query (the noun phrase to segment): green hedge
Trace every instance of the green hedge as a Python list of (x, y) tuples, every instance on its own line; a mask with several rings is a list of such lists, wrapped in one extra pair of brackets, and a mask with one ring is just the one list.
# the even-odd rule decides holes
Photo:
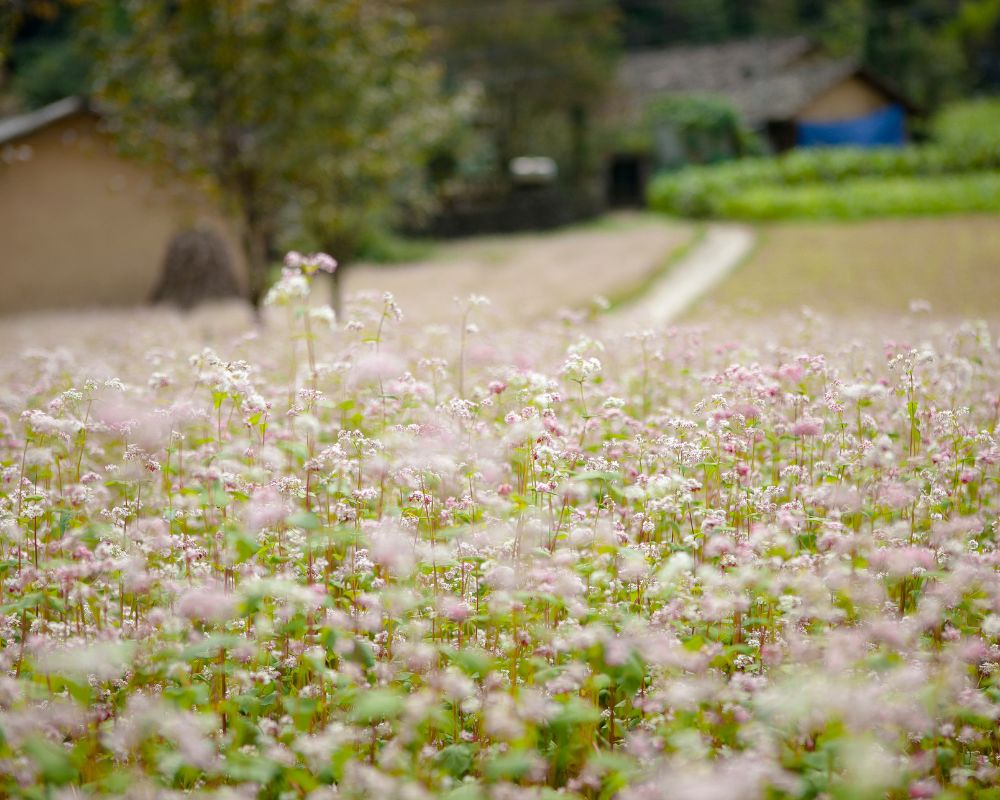
[(1000, 172), (931, 177), (857, 178), (837, 184), (817, 183), (797, 186), (777, 185), (755, 187), (721, 197), (716, 205), (719, 215), (727, 218), (749, 220), (802, 219), (860, 219), (872, 217), (913, 216), (955, 213), (1000, 211)]
[(728, 207), (745, 191), (772, 196), (796, 187), (807, 187), (818, 192), (826, 185), (838, 192), (843, 182), (861, 178), (878, 178), (882, 179), (939, 177), (1000, 170), (1000, 145), (956, 147), (930, 146), (878, 149), (831, 148), (793, 151), (780, 157), (747, 159), (710, 166), (692, 167), (654, 178), (648, 193), (649, 205), (656, 210), (688, 217), (707, 217), (728, 216), (723, 206)]

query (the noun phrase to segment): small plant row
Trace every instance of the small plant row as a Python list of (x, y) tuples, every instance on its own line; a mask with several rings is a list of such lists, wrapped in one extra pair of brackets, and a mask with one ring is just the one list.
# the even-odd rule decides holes
[[(740, 198), (742, 193), (770, 189), (776, 193), (790, 188), (831, 186), (840, 191), (840, 184), (858, 179), (883, 180), (951, 177), (1000, 170), (1000, 146), (985, 145), (976, 147), (919, 146), (881, 149), (829, 148), (793, 151), (778, 157), (746, 159), (705, 166), (695, 166), (657, 177), (650, 186), (648, 202), (655, 210), (687, 217), (728, 217), (732, 210), (729, 204), (736, 200), (736, 209), (743, 209)], [(780, 217), (779, 204), (763, 216)], [(877, 204), (868, 204), (874, 214), (882, 214)], [(793, 217), (796, 206), (792, 203), (787, 211)], [(960, 206), (954, 210), (970, 210)]]
[(881, 217), (915, 216), (1000, 211), (1000, 173), (993, 172), (979, 175), (958, 175), (933, 178), (863, 178), (847, 181), (842, 184), (810, 184), (791, 187), (783, 186), (760, 186), (722, 198), (719, 207), (722, 216), (729, 219), (757, 220), (806, 219), (861, 219)]

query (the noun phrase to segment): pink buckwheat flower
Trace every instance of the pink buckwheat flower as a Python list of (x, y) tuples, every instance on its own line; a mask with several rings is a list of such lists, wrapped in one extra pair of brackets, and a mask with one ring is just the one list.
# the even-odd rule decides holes
[(183, 594), (177, 604), (178, 614), (192, 621), (220, 623), (231, 619), (236, 609), (236, 598), (216, 586), (206, 585), (193, 588)]
[(823, 431), (823, 424), (822, 420), (809, 417), (798, 421), (791, 426), (791, 431), (793, 435), (804, 438), (809, 437), (813, 437), (821, 435)]

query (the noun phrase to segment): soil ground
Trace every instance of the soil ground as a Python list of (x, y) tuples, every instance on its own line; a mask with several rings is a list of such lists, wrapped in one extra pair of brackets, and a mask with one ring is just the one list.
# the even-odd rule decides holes
[(694, 317), (706, 317), (734, 309), (762, 316), (808, 307), (819, 312), (847, 316), (908, 313), (912, 300), (927, 301), (934, 316), (1000, 318), (1000, 217), (992, 215), (971, 216), (877, 220), (853, 223), (833, 222), (776, 223), (758, 227), (758, 245), (747, 259), (688, 315)]
[(691, 248), (631, 306), (623, 309), (620, 315), (627, 324), (667, 324), (681, 316), (703, 296), (710, 295), (713, 289), (738, 267), (751, 251), (755, 243), (755, 233), (751, 227), (729, 224), (711, 224), (697, 244)]
[(691, 225), (646, 214), (613, 214), (596, 223), (564, 229), (559, 232), (482, 237), (440, 244), (426, 260), (396, 265), (357, 264), (345, 272), (345, 287), (348, 294), (361, 291), (391, 291), (409, 319), (418, 322), (451, 322), (458, 316), (454, 298), (466, 299), (472, 293), (490, 298), (493, 313), (512, 322), (524, 322), (554, 313), (563, 308), (584, 308), (599, 294), (613, 301), (631, 294), (636, 287), (648, 283), (669, 263), (673, 255), (692, 241), (696, 231)]
[[(345, 271), (346, 293), (391, 291), (410, 323), (454, 325), (460, 314), (453, 299), (475, 294), (489, 296), (492, 306), (476, 313), (477, 319), (520, 324), (555, 315), (562, 308), (585, 308), (597, 294), (615, 302), (643, 293), (671, 268), (676, 257), (696, 239), (696, 226), (650, 214), (628, 213), (610, 215), (591, 223), (547, 233), (481, 237), (435, 244), (423, 260), (394, 265), (358, 264)], [(209, 303), (186, 313), (167, 307), (106, 308), (42, 311), (0, 316), (0, 358), (32, 349), (43, 350), (71, 345), (71, 349), (83, 351), (140, 331), (170, 348), (173, 330), (196, 328), (207, 345), (225, 341), (254, 328), (252, 315), (245, 303)], [(269, 309), (264, 316), (280, 327), (284, 321), (283, 309)], [(322, 281), (316, 286), (319, 303), (326, 298)]]

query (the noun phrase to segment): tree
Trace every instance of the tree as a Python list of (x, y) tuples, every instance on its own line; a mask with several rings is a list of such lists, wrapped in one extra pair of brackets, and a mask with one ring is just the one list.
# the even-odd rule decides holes
[(964, 0), (952, 28), (955, 35), (961, 42), (971, 69), (971, 84), (975, 90), (997, 92), (1000, 88), (1000, 0)]
[(571, 178), (578, 181), (589, 168), (590, 119), (613, 81), (618, 42), (617, 11), (613, 0), (450, 0), (422, 0), (423, 16), (431, 31), (436, 51), (446, 64), (448, 77), (455, 84), (473, 82), (482, 89), (482, 113), (493, 140), (498, 174), (504, 176), (511, 157), (524, 154), (551, 155), (562, 160)]
[(866, 0), (864, 9), (865, 15), (864, 62), (878, 74), (892, 77), (909, 97), (926, 108), (932, 108), (959, 93), (966, 66), (960, 42), (951, 32), (951, 23), (955, 19), (956, 3), (952, 0)]
[(78, 25), (82, 0), (7, 0), (0, 4), (0, 85), (5, 68), (12, 74), (9, 87), (19, 106), (34, 108), (86, 91), (91, 63), (80, 41)]
[(94, 5), (91, 27), (98, 35), (98, 87), (125, 150), (211, 182), (240, 223), (249, 270), (251, 300), (258, 305), (265, 293), (270, 263), (279, 246), (323, 246), (344, 259), (374, 227), (385, 222), (394, 210), (393, 186), (419, 191), (420, 181), (407, 178), (422, 169), (426, 152), (444, 118), (436, 70), (423, 59), (423, 38), (404, 0), (102, 0)]
[(628, 47), (657, 47), (676, 44), (713, 42), (759, 35), (785, 35), (797, 32), (809, 32), (811, 27), (821, 22), (828, 6), (833, 7), (845, 0), (773, 0), (633, 0), (617, 0), (621, 13), (621, 27)]

